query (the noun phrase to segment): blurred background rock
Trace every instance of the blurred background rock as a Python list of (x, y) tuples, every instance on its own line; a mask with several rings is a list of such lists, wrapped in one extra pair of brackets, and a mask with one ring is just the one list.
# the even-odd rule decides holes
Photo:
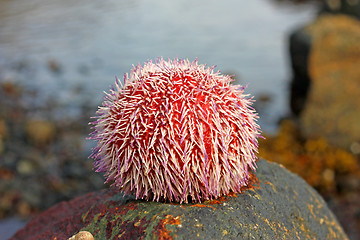
[(356, 0), (329, 0), (321, 2), (318, 16), (308, 23), (293, 31), (289, 37), (289, 48), (292, 71), (292, 78), (290, 82), (290, 105), (292, 114), (285, 120), (281, 121), (278, 133), (270, 137), (261, 144), (261, 155), (268, 159), (281, 163), (304, 178), (321, 193), (340, 220), (351, 239), (360, 239), (360, 233), (360, 170), (359, 166), (360, 142), (360, 71), (359, 67), (360, 61), (360, 2)]
[(102, 175), (92, 171), (92, 160), (87, 158), (94, 143), (87, 141), (86, 137), (90, 131), (88, 123), (100, 104), (103, 93), (114, 83), (114, 75), (121, 76), (135, 64), (160, 56), (172, 58), (176, 57), (194, 59), (198, 57), (199, 62), (217, 66), (218, 70), (235, 76), (237, 83), (249, 84), (247, 91), (255, 96), (257, 108), (266, 139), (260, 142), (260, 156), (280, 163), (301, 176), (321, 193), (352, 239), (360, 238), (360, 176), (359, 172), (360, 136), (358, 118), (360, 111), (358, 62), (360, 58), (359, 51), (359, 0), (301, 1), (278, 1), (264, 0), (242, 1), (228, 0), (211, 4), (207, 1), (184, 1), (175, 3), (161, 0), (143, 1), (71, 1), (45, 0), (16, 1), (0, 0), (0, 219), (0, 236), (9, 236), (30, 217), (56, 203), (98, 189), (104, 188)]

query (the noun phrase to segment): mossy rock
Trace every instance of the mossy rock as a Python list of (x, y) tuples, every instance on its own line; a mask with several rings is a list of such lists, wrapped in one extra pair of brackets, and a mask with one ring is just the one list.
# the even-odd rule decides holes
[(253, 174), (249, 186), (241, 193), (228, 195), (215, 200), (192, 204), (185, 204), (150, 202), (135, 199), (130, 196), (125, 196), (113, 189), (90, 193), (67, 202), (59, 203), (32, 220), (26, 227), (16, 233), (12, 239), (67, 239), (81, 230), (90, 231), (96, 239), (348, 239), (335, 217), (319, 194), (302, 179), (284, 168), (280, 165), (261, 160), (257, 162), (258, 168), (256, 174)]

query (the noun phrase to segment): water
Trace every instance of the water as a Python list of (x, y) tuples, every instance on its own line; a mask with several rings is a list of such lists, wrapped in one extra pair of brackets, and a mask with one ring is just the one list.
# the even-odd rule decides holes
[(0, 240), (6, 240), (13, 236), (13, 234), (15, 234), (17, 230), (25, 226), (27, 222), (27, 221), (22, 220), (15, 217), (11, 217), (13, 218), (3, 219), (5, 220), (0, 220)]
[[(316, 8), (312, 5), (292, 6), (280, 7), (271, 1), (263, 0), (242, 1), (236, 0), (211, 1), (200, 0), (196, 1), (188, 0), (177, 1), (157, 0), (94, 0), (90, 2), (83, 0), (72, 1), (68, 0), (0, 0), (0, 70), (0, 79), (11, 81), (20, 82), (41, 92), (40, 102), (45, 101), (48, 96), (55, 97), (70, 115), (72, 107), (84, 102), (91, 102), (95, 106), (99, 104), (104, 90), (107, 91), (114, 82), (114, 75), (120, 76), (129, 71), (132, 65), (161, 56), (165, 58), (188, 58), (192, 60), (198, 58), (199, 63), (214, 65), (224, 73), (235, 74), (240, 83), (249, 85), (247, 91), (257, 97), (264, 95), (270, 96), (271, 101), (262, 112), (261, 126), (267, 130), (274, 129), (276, 120), (288, 112), (288, 82), (290, 78), (287, 47), (287, 34), (293, 29), (310, 21), (315, 14)], [(49, 69), (49, 62), (55, 63), (55, 68)]]

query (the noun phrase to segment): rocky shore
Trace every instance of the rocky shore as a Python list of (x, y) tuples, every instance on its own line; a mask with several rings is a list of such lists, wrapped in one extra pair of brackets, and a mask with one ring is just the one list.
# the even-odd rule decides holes
[[(103, 177), (92, 170), (92, 161), (87, 158), (93, 144), (85, 139), (90, 131), (88, 124), (89, 118), (96, 111), (96, 106), (81, 106), (81, 113), (78, 118), (67, 117), (59, 120), (50, 114), (57, 106), (55, 101), (48, 101), (47, 107), (37, 108), (32, 108), (23, 101), (33, 93), (20, 85), (7, 82), (1, 82), (0, 93), (0, 156), (0, 215), (2, 219), (15, 216), (28, 219), (44, 211), (58, 202), (65, 200), (70, 200), (77, 196), (96, 190), (106, 188), (103, 184)], [(360, 189), (360, 177), (359, 154), (332, 145), (322, 138), (306, 138), (301, 135), (301, 131), (293, 121), (283, 121), (276, 136), (267, 136), (260, 144), (260, 156), (282, 164), (287, 168), (304, 178), (307, 182), (318, 190), (325, 199), (330, 208), (336, 215), (350, 239), (359, 236), (360, 215), (360, 206), (358, 202)]]
[(81, 113), (76, 119), (66, 116), (59, 120), (54, 117), (52, 113), (55, 109), (59, 109), (55, 99), (49, 99), (42, 107), (30, 104), (29, 99), (34, 99), (38, 93), (29, 90), (20, 85), (0, 80), (0, 200), (0, 219), (12, 216), (19, 216), (23, 218), (27, 218), (48, 208), (59, 201), (68, 200), (78, 195), (104, 187), (102, 177), (92, 171), (92, 161), (87, 159), (92, 144), (85, 139), (90, 130), (87, 124), (91, 115), (97, 107), (81, 106)]
[[(281, 122), (278, 131), (275, 135), (265, 135), (267, 139), (260, 141), (260, 156), (270, 161), (278, 162), (303, 178), (322, 195), (329, 207), (335, 214), (350, 239), (360, 239), (360, 149), (358, 127), (360, 95), (358, 87), (359, 38), (360, 26), (355, 13), (351, 12), (348, 16), (326, 15), (293, 33), (291, 41), (295, 41), (292, 51), (296, 60), (293, 64), (292, 97), (291, 101), (293, 116)], [(86, 193), (109, 187), (103, 184), (103, 177), (93, 171), (92, 161), (87, 158), (94, 143), (85, 140), (90, 130), (88, 123), (98, 107), (94, 103), (83, 101), (76, 106), (76, 114), (67, 114), (75, 110), (61, 104), (54, 96), (43, 97), (43, 93), (29, 87), (15, 79), (10, 79), (1, 74), (3, 69), (0, 68), (0, 219), (11, 219), (15, 216), (27, 220), (39, 214), (59, 202), (70, 200)], [(55, 60), (51, 60), (48, 65), (49, 71), (55, 74), (61, 73), (61, 67)], [(19, 62), (13, 71), (23, 71), (26, 64)], [(73, 89), (72, 94), (81, 96), (81, 89)], [(324, 8), (325, 13), (338, 13), (338, 11)], [(339, 0), (330, 2), (356, 2)], [(353, 42), (346, 41), (353, 38)]]

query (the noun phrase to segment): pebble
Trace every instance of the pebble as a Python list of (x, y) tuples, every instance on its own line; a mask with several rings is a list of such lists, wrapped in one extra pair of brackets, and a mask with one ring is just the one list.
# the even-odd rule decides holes
[(356, 155), (356, 154), (360, 154), (360, 143), (358, 142), (353, 142), (350, 147), (351, 152)]
[(60, 63), (55, 59), (49, 59), (47, 63), (48, 69), (52, 72), (58, 74), (62, 72), (62, 69)]
[(3, 153), (4, 149), (4, 145), (3, 141), (5, 141), (2, 139), (5, 139), (7, 133), (7, 129), (5, 124), (5, 120), (4, 120), (0, 118), (0, 154)]
[(52, 142), (55, 136), (55, 126), (53, 122), (42, 120), (29, 120), (26, 124), (26, 131), (29, 141), (35, 145), (40, 146), (41, 146), (47, 143)]
[(30, 174), (32, 173), (34, 168), (32, 163), (30, 161), (26, 160), (21, 160), (17, 165), (17, 169), (18, 173), (25, 175)]
[(5, 138), (5, 137), (7, 133), (7, 128), (5, 120), (0, 118), (0, 138)]
[(80, 232), (75, 235), (74, 235), (67, 240), (94, 240), (94, 238), (92, 234), (90, 232), (86, 231), (80, 231)]

